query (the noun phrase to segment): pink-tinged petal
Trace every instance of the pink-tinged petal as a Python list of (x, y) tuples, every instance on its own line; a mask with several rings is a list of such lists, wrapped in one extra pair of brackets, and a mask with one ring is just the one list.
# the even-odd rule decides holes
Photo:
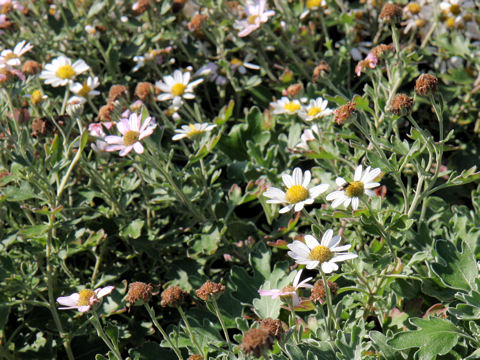
[(114, 286), (107, 286), (103, 288), (99, 288), (94, 291), (97, 297), (97, 298), (101, 298), (111, 293), (115, 288)]
[(337, 177), (335, 181), (338, 186), (340, 186), (340, 187), (345, 185), (346, 183), (347, 185), (347, 181), (343, 178), (341, 177)]
[(314, 187), (309, 190), (309, 193), (312, 198), (316, 198), (317, 197), (321, 194), (325, 192), (329, 187), (329, 184), (321, 184)]
[(365, 183), (364, 185), (364, 189), (370, 189), (375, 188), (381, 185), (380, 183), (376, 182), (371, 182), (369, 183)]
[(106, 145), (105, 147), (105, 151), (110, 152), (120, 151), (121, 150), (125, 148), (126, 147), (122, 144), (118, 144), (114, 145)]
[(328, 246), (328, 244), (329, 244), (331, 240), (333, 235), (333, 231), (332, 229), (328, 229), (324, 234), (321, 241), (321, 245), (329, 247)]
[(89, 311), (91, 307), (90, 305), (86, 305), (78, 307), (78, 311), (82, 312), (83, 313)]
[(303, 176), (302, 175), (302, 170), (298, 167), (293, 170), (292, 178), (293, 176), (293, 181), (295, 185), (302, 185), (302, 180)]
[(104, 140), (109, 144), (122, 144), (123, 146), (124, 141), (123, 137), (118, 136), (114, 135), (107, 135)]
[(133, 114), (130, 114), (128, 122), (129, 122), (131, 130), (135, 131), (140, 132), (140, 126), (141, 118), (135, 113), (131, 113)]
[(116, 126), (119, 132), (123, 135), (128, 131), (133, 130), (128, 120), (126, 119), (121, 119), (120, 122), (116, 123)]
[(314, 249), (316, 246), (320, 245), (320, 244), (316, 238), (314, 236), (310, 235), (305, 235), (304, 239), (305, 241), (306, 246), (310, 249)]
[(144, 147), (141, 143), (137, 141), (137, 142), (133, 144), (133, 147), (136, 153), (138, 154), (142, 154), (144, 151)]
[(362, 172), (363, 170), (362, 165), (358, 165), (356, 169), (355, 168), (354, 181), (360, 181), (362, 177)]
[(78, 303), (79, 297), (80, 297), (79, 293), (75, 293), (69, 296), (56, 298), (58, 299), (55, 300), (61, 305), (67, 306), (70, 307), (76, 307)]
[(131, 146), (127, 146), (119, 152), (119, 156), (124, 157), (122, 156), (126, 156), (133, 148), (133, 145), (129, 145)]
[(359, 206), (359, 199), (358, 197), (354, 197), (353, 199), (352, 197), (352, 208), (355, 210), (357, 210)]
[(313, 288), (313, 285), (307, 283), (313, 278), (311, 277), (309, 277), (303, 280), (299, 283), (296, 286), (295, 284), (293, 285), (297, 288)]
[(278, 297), (282, 294), (282, 291), (280, 289), (262, 290), (261, 289), (257, 292), (262, 296), (272, 296), (272, 299), (274, 299)]
[(289, 205), (285, 206), (286, 207), (280, 209), (279, 212), (281, 214), (286, 213), (290, 211), (292, 209), (293, 205)]
[(139, 140), (141, 140), (151, 135), (156, 127), (157, 126), (153, 126), (153, 127), (147, 129), (142, 132), (141, 133), (139, 137)]
[[(143, 122), (141, 126), (139, 131), (141, 132), (145, 131), (152, 121), (152, 118), (151, 117), (147, 117)], [(156, 126), (155, 124), (154, 126)]]
[(353, 253), (350, 253), (346, 254), (338, 255), (334, 257), (329, 261), (334, 262), (340, 262), (348, 260), (357, 258), (358, 256), (358, 255)]

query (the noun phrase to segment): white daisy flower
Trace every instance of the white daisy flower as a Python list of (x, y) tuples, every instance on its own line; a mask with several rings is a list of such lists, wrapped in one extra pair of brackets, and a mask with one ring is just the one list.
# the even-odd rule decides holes
[(251, 56), (247, 54), (247, 58), (243, 61), (237, 58), (232, 59), (230, 62), (230, 67), (232, 71), (233, 72), (237, 71), (241, 74), (245, 74), (247, 71), (247, 69), (256, 70), (260, 70), (260, 66), (257, 65), (249, 62)]
[(104, 140), (108, 144), (105, 148), (105, 151), (111, 152), (118, 151), (120, 156), (126, 156), (133, 148), (137, 154), (141, 154), (144, 152), (144, 148), (140, 141), (144, 138), (151, 135), (157, 125), (156, 125), (151, 117), (147, 117), (143, 120), (140, 114), (132, 113), (128, 119), (124, 118), (119, 122), (115, 124), (122, 136), (113, 136), (115, 135), (106, 136)]
[(92, 306), (101, 302), (101, 298), (109, 294), (114, 290), (114, 286), (107, 286), (103, 288), (98, 288), (95, 290), (86, 289), (82, 290), (78, 293), (74, 293), (68, 296), (62, 297), (58, 297), (57, 300), (58, 303), (63, 306), (58, 309), (63, 310), (76, 309), (81, 312), (86, 312), (91, 309)]
[(358, 165), (355, 171), (354, 177), (354, 181), (348, 182), (340, 176), (336, 180), (336, 184), (340, 186), (340, 190), (337, 190), (327, 195), (326, 200), (333, 201), (331, 205), (334, 209), (343, 203), (346, 208), (351, 204), (354, 210), (358, 209), (360, 197), (365, 194), (369, 196), (375, 196), (375, 192), (371, 190), (381, 185), (377, 182), (372, 182), (382, 173), (380, 168), (371, 169), (369, 165), (363, 172), (362, 165)]
[(306, 269), (315, 269), (320, 265), (322, 271), (327, 274), (336, 271), (340, 267), (335, 263), (356, 258), (357, 254), (347, 252), (351, 245), (338, 246), (342, 237), (338, 236), (339, 235), (333, 236), (333, 230), (329, 229), (324, 234), (320, 244), (316, 238), (310, 235), (305, 235), (305, 243), (297, 240), (287, 246), (290, 250), (287, 254), (294, 259), (297, 264), (306, 265)]
[(198, 79), (190, 83), (189, 83), (191, 75), (188, 71), (184, 73), (180, 70), (175, 70), (173, 74), (163, 77), (163, 81), (159, 81), (155, 84), (163, 93), (156, 98), (160, 101), (173, 100), (173, 104), (177, 104), (181, 102), (182, 98), (187, 99), (194, 99), (195, 97), (194, 92), (193, 94), (194, 87), (201, 83), (204, 79)]
[(252, 32), (258, 29), (261, 25), (263, 23), (267, 22), (269, 18), (276, 13), (272, 10), (266, 10), (267, 5), (266, 0), (256, 0), (253, 2), (248, 2), (244, 8), (246, 19), (242, 20), (236, 20), (234, 23), (234, 28), (239, 30), (238, 36), (243, 37), (248, 36)]
[(21, 61), (20, 59), (26, 52), (30, 51), (33, 47), (30, 43), (28, 43), (24, 40), (15, 46), (13, 50), (9, 49), (3, 50), (0, 55), (0, 66), (16, 67), (21, 65)]
[(182, 129), (175, 129), (176, 135), (172, 136), (172, 140), (177, 141), (188, 137), (189, 138), (193, 138), (199, 135), (212, 130), (216, 127), (216, 124), (202, 123), (196, 123), (194, 124), (184, 125), (180, 128)]
[(99, 77), (93, 77), (89, 76), (85, 82), (81, 83), (77, 82), (70, 86), (70, 90), (75, 94), (84, 98), (91, 97), (95, 96), (100, 94), (100, 92), (95, 90), (100, 84), (98, 78)]
[(299, 143), (295, 146), (295, 150), (302, 151), (310, 151), (311, 149), (308, 143), (310, 141), (314, 141), (320, 134), (317, 124), (315, 124), (309, 129), (305, 129), (302, 134), (300, 139), (301, 139), (300, 143)]
[(267, 290), (259, 289), (258, 292), (261, 296), (271, 296), (273, 300), (279, 297), (286, 298), (291, 296), (293, 305), (295, 307), (299, 305), (301, 301), (296, 291), (300, 288), (313, 288), (313, 285), (307, 283), (313, 278), (309, 277), (300, 282), (300, 279), (303, 269), (302, 269), (297, 272), (291, 286), (287, 286), (281, 289), (275, 289)]
[(52, 61), (52, 63), (45, 65), (45, 70), (41, 71), (40, 78), (44, 80), (46, 84), (50, 84), (54, 87), (65, 86), (72, 83), (76, 76), (90, 69), (90, 68), (82, 59), (75, 61), (72, 65), (71, 59), (64, 56), (60, 56)]
[(308, 169), (303, 175), (301, 169), (297, 167), (293, 171), (292, 176), (286, 174), (282, 175), (282, 179), (287, 189), (286, 193), (279, 188), (271, 187), (266, 190), (263, 195), (268, 198), (267, 203), (279, 204), (288, 203), (288, 205), (280, 209), (278, 213), (285, 213), (289, 211), (293, 208), (297, 212), (302, 210), (305, 206), (313, 203), (315, 198), (328, 189), (329, 185), (327, 184), (321, 184), (308, 189), (311, 178), (311, 173)]
[(303, 107), (299, 110), (298, 114), (302, 119), (306, 121), (310, 121), (324, 117), (332, 114), (334, 111), (328, 108), (327, 109), (328, 101), (323, 99), (322, 97), (318, 97), (318, 98), (314, 100), (310, 100), (310, 102), (307, 106)]
[(297, 113), (298, 113), (301, 108), (301, 105), (299, 100), (291, 100), (286, 97), (282, 97), (281, 99), (276, 101), (277, 102), (270, 103), (270, 105), (273, 109), (272, 113), (276, 115), (280, 114), (284, 114), (293, 115)]

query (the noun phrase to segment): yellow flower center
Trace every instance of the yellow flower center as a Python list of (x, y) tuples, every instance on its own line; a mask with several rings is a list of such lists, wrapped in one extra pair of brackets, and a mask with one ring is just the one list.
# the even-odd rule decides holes
[(319, 245), (312, 249), (309, 255), (309, 259), (312, 260), (318, 261), (321, 263), (328, 262), (333, 256), (333, 254), (331, 250), (327, 247), (323, 245)]
[(415, 23), (417, 27), (423, 27), (425, 25), (426, 21), (422, 19), (419, 19), (415, 20)]
[(294, 112), (299, 110), (300, 108), (300, 104), (298, 103), (293, 102), (289, 102), (284, 105), (284, 109), (288, 111), (289, 112)]
[(422, 7), (418, 4), (414, 2), (408, 5), (408, 10), (413, 14), (418, 14), (420, 12), (421, 8)]
[(447, 19), (446, 22), (447, 27), (451, 28), (455, 27), (455, 19), (450, 17), (450, 18)]
[(88, 289), (84, 289), (79, 292), (79, 298), (77, 304), (78, 306), (82, 306), (91, 305), (91, 302), (90, 300), (93, 296), (96, 300), (96, 296), (94, 291)]
[(176, 84), (172, 86), (171, 93), (175, 97), (183, 95), (184, 92), (187, 86), (182, 83), (176, 83)]
[(461, 10), (461, 8), (459, 4), (452, 4), (451, 6), (450, 4), (450, 9), (449, 9), (452, 14), (456, 15), (460, 14)]
[(321, 108), (317, 107), (312, 107), (308, 110), (307, 115), (313, 117), (314, 117), (321, 112)]
[(309, 9), (317, 8), (322, 4), (322, 0), (307, 0), (306, 3), (306, 7)]
[(466, 14), (463, 16), (463, 20), (466, 22), (469, 22), (473, 20), (473, 16), (470, 14)]
[(350, 183), (349, 184), (345, 190), (345, 194), (349, 197), (358, 197), (364, 194), (364, 186), (363, 182), (358, 181), (354, 181)]
[(256, 22), (257, 17), (258, 19), (258, 15), (252, 15), (247, 18), (247, 23), (250, 24), (255, 24)]
[(86, 82), (83, 82), (83, 84), (82, 88), (78, 93), (78, 95), (83, 97), (87, 97), (89, 93), (91, 90), (90, 86), (88, 86)]
[(196, 128), (193, 124), (189, 124), (190, 131), (188, 132), (187, 136), (189, 137), (193, 137), (198, 135), (202, 133), (203, 131)]
[(8, 53), (5, 57), (4, 56), (5, 60), (9, 61), (7, 60), (18, 58), (18, 57), (15, 53), (11, 52), (12, 53)]
[(301, 185), (293, 185), (287, 190), (286, 195), (286, 200), (290, 203), (297, 203), (306, 199), (309, 197), (309, 192), (306, 188)]
[(230, 65), (237, 66), (242, 66), (243, 64), (243, 63), (240, 59), (236, 58), (235, 58), (233, 59), (232, 59), (230, 63), (232, 64)]
[(70, 79), (74, 77), (75, 76), (75, 72), (71, 65), (64, 65), (60, 67), (59, 67), (56, 73), (56, 76), (62, 79)]
[(34, 105), (42, 101), (42, 92), (40, 90), (36, 90), (32, 92), (31, 97), (31, 101)]
[(124, 145), (127, 146), (133, 145), (134, 143), (138, 141), (140, 133), (138, 131), (128, 130), (124, 135)]

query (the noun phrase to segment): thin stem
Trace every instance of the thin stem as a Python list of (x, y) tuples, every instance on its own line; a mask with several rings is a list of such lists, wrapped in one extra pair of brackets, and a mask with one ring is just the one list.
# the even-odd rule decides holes
[(64, 97), (62, 104), (62, 105), (60, 113), (62, 116), (65, 112), (66, 107), (69, 94), (69, 88), (70, 87), (66, 86)]
[(328, 313), (327, 318), (328, 316), (328, 328), (330, 331), (331, 325), (332, 323), (334, 327), (336, 330), (338, 327), (336, 320), (332, 302), (332, 295), (325, 275), (322, 269), (320, 267), (320, 273), (323, 281), (326, 298)]
[(178, 359), (183, 360), (183, 358), (179, 349), (173, 343), (170, 338), (162, 327), (158, 322), (156, 319), (154, 311), (150, 306), (149, 304), (145, 303), (144, 304), (144, 305), (155, 326), (160, 332), (164, 338), (169, 344), (175, 353), (177, 355)]
[(221, 315), (220, 310), (217, 303), (216, 299), (213, 296), (212, 298), (212, 303), (215, 310), (216, 315), (218, 318), (220, 322), (228, 347), (231, 352), (233, 352), (231, 342), (229, 338), (228, 332), (223, 319)]
[(101, 323), (98, 315), (95, 310), (93, 310), (94, 318), (94, 320), (90, 319), (92, 323), (97, 331), (98, 336), (104, 341), (107, 346), (113, 353), (118, 360), (122, 360), (121, 354), (120, 353), (118, 349), (111, 341), (105, 333), (101, 325)]
[(198, 344), (195, 338), (191, 329), (190, 324), (185, 313), (181, 307), (180, 306), (177, 308), (185, 324), (189, 337), (193, 344), (196, 348), (200, 355), (205, 356), (204, 352)]

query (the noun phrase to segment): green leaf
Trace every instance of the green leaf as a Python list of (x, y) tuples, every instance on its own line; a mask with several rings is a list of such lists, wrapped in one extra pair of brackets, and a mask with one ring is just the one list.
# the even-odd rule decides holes
[(118, 327), (115, 326), (111, 324), (108, 324), (105, 328), (105, 332), (115, 346), (118, 346), (118, 338), (119, 334)]
[(456, 298), (464, 303), (457, 304), (456, 308), (450, 308), (449, 312), (454, 315), (459, 319), (464, 320), (476, 320), (480, 319), (480, 292), (472, 290), (469, 294), (457, 294)]
[(129, 237), (135, 239), (139, 238), (140, 237), (142, 228), (143, 228), (144, 222), (143, 220), (137, 219), (132, 222), (124, 228), (122, 232), (121, 231), (122, 236)]
[(18, 187), (13, 186), (9, 186), (3, 189), (3, 194), (6, 196), (6, 200), (9, 201), (13, 202), (18, 201), (24, 201), (29, 199), (36, 198), (38, 197), (36, 193), (33, 189), (29, 184), (24, 182)]
[(454, 244), (448, 241), (442, 240), (436, 242), (435, 247), (437, 254), (439, 258), (439, 262), (431, 265), (431, 267), (434, 272), (440, 279), (445, 286), (455, 289), (469, 291), (473, 287), (478, 274), (478, 269), (474, 254), (468, 245), (459, 238), (458, 244), (460, 250), (457, 249)]
[(398, 360), (403, 359), (400, 354), (387, 344), (388, 337), (378, 331), (370, 331), (369, 334), (370, 339), (372, 340), (375, 346), (376, 346), (383, 357), (388, 360)]
[(412, 348), (420, 348), (415, 354), (415, 358), (422, 360), (428, 360), (436, 358), (436, 356), (447, 354), (457, 343), (459, 338), (462, 334), (456, 326), (448, 320), (434, 317), (427, 319), (418, 318), (410, 319), (410, 323), (421, 329), (414, 331), (409, 331), (395, 334), (393, 338), (386, 343), (398, 350), (402, 350)]

